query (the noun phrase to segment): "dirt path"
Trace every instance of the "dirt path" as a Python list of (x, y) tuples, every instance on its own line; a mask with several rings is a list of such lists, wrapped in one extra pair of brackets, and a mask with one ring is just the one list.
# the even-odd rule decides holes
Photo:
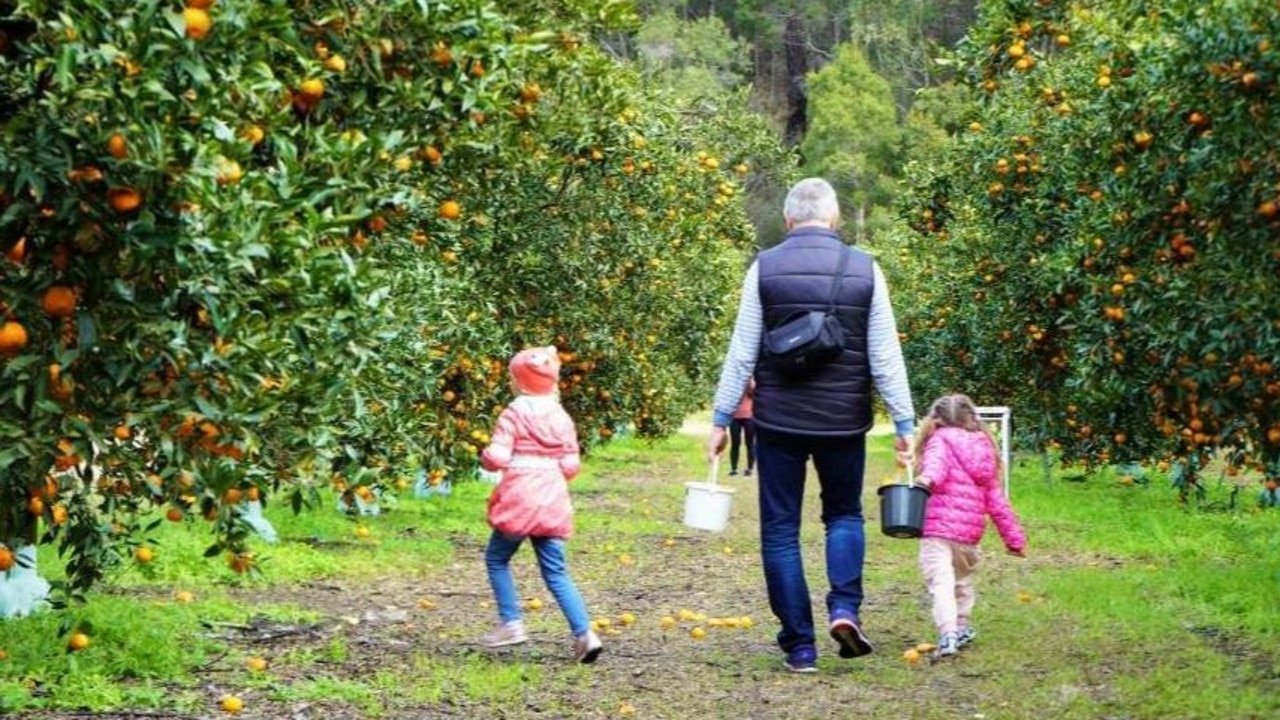
[[(694, 531), (681, 526), (682, 484), (694, 472), (678, 454), (640, 452), (601, 464), (594, 481), (577, 492), (579, 534), (571, 541), (572, 569), (594, 618), (610, 624), (601, 630), (607, 647), (594, 667), (572, 666), (567, 626), (537, 575), (531, 555), (523, 550), (514, 567), (521, 592), (544, 603), (526, 617), (533, 642), (507, 650), (487, 651), (475, 642), (495, 617), (484, 575), (481, 543), (468, 535), (453, 538), (455, 561), (442, 569), (413, 573), (402, 569), (371, 582), (336, 579), (242, 594), (246, 606), (286, 603), (313, 610), (321, 619), (312, 624), (290, 625), (261, 621), (210, 629), (231, 645), (229, 658), (198, 671), (191, 684), (173, 690), (214, 698), (232, 690), (246, 700), (245, 718), (352, 720), (359, 718), (684, 718), (982, 717), (983, 699), (965, 678), (975, 670), (962, 664), (926, 670), (905, 667), (900, 653), (929, 633), (924, 594), (915, 573), (913, 548), (878, 534), (874, 487), (887, 471), (889, 456), (872, 458), (866, 497), (868, 541), (866, 624), (880, 651), (866, 659), (839, 661), (830, 642), (821, 638), (820, 674), (799, 676), (782, 671), (758, 557), (754, 479), (732, 478), (737, 491), (731, 525), (723, 535)], [(822, 548), (816, 488), (806, 500), (805, 560), (818, 619), (822, 620)], [(269, 679), (247, 687), (231, 661), (248, 653), (272, 659)], [(983, 583), (1011, 594), (1017, 571), (994, 564)], [(152, 712), (96, 714), (95, 718), (214, 717), (216, 710), (169, 714)], [(706, 429), (690, 425), (685, 433), (704, 438)], [(76, 714), (42, 714), (32, 718), (78, 718)], [(677, 618), (676, 628), (663, 629), (663, 616)]]

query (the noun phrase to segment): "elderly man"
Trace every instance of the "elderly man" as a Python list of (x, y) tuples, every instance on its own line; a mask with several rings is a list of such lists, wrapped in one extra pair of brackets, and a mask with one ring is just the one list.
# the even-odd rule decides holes
[[(781, 244), (760, 253), (745, 275), (736, 323), (715, 396), (713, 427), (707, 446), (709, 460), (722, 453), (734, 411), (753, 376), (762, 559), (770, 605), (782, 628), (776, 637), (790, 671), (815, 673), (817, 656), (813, 612), (800, 552), (800, 531), (807, 462), (812, 458), (821, 488), (822, 518), (826, 530), (827, 606), (830, 633), (841, 657), (852, 658), (873, 652), (859, 614), (863, 599), (864, 523), (861, 499), (865, 467), (865, 435), (874, 423), (872, 388), (882, 397), (894, 424), (899, 462), (908, 461), (914, 426), (914, 411), (887, 284), (872, 255), (844, 244), (838, 232), (839, 206), (834, 189), (823, 179), (809, 178), (791, 188), (783, 206), (787, 235)], [(843, 333), (843, 348), (832, 358), (796, 372), (762, 350), (763, 335), (802, 312), (833, 309)]]

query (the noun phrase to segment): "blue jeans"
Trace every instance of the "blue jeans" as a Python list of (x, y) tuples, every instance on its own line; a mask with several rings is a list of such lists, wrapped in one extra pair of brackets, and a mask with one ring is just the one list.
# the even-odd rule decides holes
[[(578, 637), (589, 630), (589, 616), (581, 596), (568, 572), (564, 539), (531, 536), (530, 541), (535, 551), (543, 580), (562, 610), (573, 634)], [(510, 536), (494, 531), (486, 548), (485, 559), (488, 576), (498, 607), (500, 619), (504, 622), (520, 620), (522, 616), (519, 597), (509, 565), (512, 558), (526, 537)]]
[(822, 518), (826, 531), (826, 567), (830, 587), (826, 600), (829, 617), (838, 611), (858, 619), (863, 596), (862, 574), (865, 552), (864, 521), (861, 502), (866, 456), (865, 436), (820, 437), (785, 434), (758, 428), (756, 432), (762, 560), (770, 606), (782, 625), (776, 640), (784, 651), (815, 642), (813, 613), (800, 550), (800, 532), (807, 461), (812, 458), (821, 487)]

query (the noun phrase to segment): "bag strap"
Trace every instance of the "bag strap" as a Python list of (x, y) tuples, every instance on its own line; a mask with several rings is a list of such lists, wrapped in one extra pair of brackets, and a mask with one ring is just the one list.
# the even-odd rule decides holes
[(840, 243), (841, 257), (838, 264), (836, 275), (833, 280), (831, 292), (828, 305), (829, 311), (834, 314), (839, 292), (842, 286), (845, 271), (851, 252), (849, 248), (842, 242)]

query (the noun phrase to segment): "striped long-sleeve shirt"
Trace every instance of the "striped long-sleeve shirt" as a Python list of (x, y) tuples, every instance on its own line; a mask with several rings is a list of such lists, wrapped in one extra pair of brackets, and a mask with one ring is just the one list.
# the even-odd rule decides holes
[[(909, 387), (908, 378), (886, 280), (878, 264), (873, 263), (874, 288), (868, 323), (868, 353), (873, 382), (893, 421), (897, 435), (911, 435), (914, 431), (915, 414)], [(758, 263), (752, 263), (743, 280), (740, 304), (728, 352), (720, 376), (713, 407), (713, 424), (718, 427), (727, 427), (755, 369), (764, 330), (763, 309), (759, 293)]]

